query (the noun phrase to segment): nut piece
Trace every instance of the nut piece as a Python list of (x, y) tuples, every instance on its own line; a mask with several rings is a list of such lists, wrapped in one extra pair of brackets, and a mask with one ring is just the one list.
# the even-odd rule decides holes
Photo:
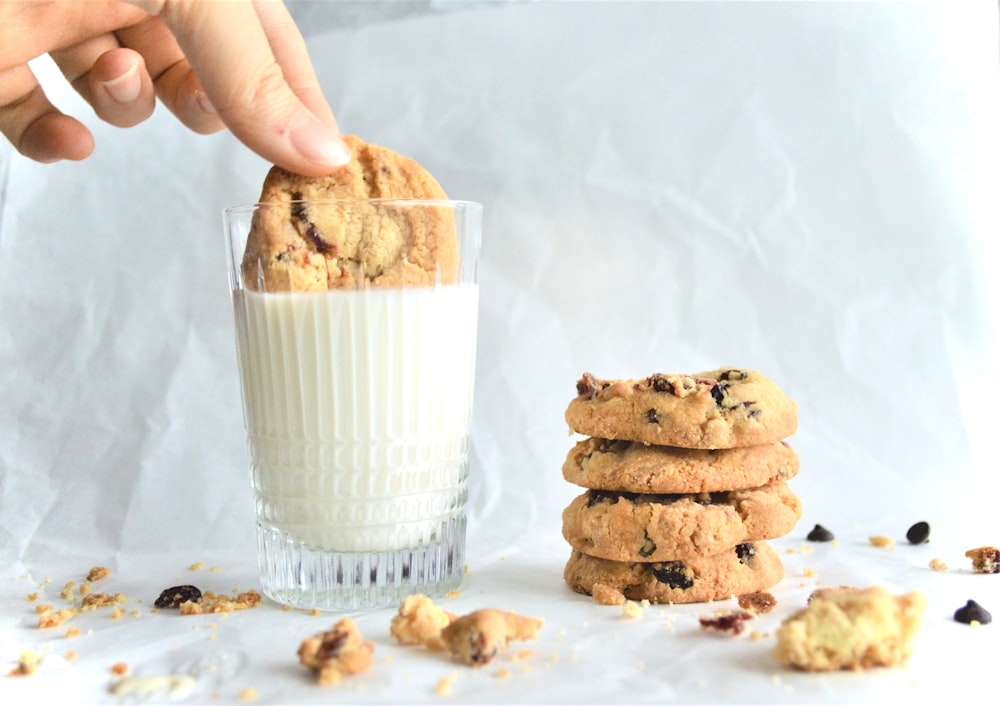
[(297, 652), (301, 664), (312, 669), (316, 673), (318, 685), (324, 686), (338, 683), (346, 676), (366, 670), (371, 666), (373, 659), (374, 643), (364, 640), (355, 623), (349, 618), (345, 618), (333, 625), (332, 629), (306, 638), (301, 644)]
[(985, 546), (966, 551), (964, 555), (972, 560), (973, 571), (977, 573), (1000, 573), (1000, 549), (990, 546)]
[(464, 663), (470, 665), (483, 665), (489, 663), (496, 655), (507, 647), (510, 641), (534, 639), (543, 624), (543, 620), (538, 618), (530, 618), (494, 609), (481, 609), (459, 618), (442, 630), (441, 637), (450, 652)]
[(390, 632), (401, 644), (422, 645), (431, 651), (442, 651), (447, 648), (441, 638), (441, 630), (454, 622), (457, 616), (435, 605), (431, 599), (424, 595), (416, 594), (407, 597), (400, 606), (398, 613), (391, 621)]
[(807, 671), (860, 670), (878, 666), (897, 666), (905, 663), (912, 653), (914, 638), (920, 626), (927, 601), (920, 593), (915, 592), (895, 597), (878, 586), (858, 591), (830, 589), (813, 597), (807, 607), (789, 616), (778, 629), (774, 658), (780, 663)]

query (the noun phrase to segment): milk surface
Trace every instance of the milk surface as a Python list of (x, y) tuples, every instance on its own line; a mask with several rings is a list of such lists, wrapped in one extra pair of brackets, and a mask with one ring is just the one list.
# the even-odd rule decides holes
[(463, 512), (466, 496), (468, 438), (473, 395), (478, 296), (477, 285), (289, 293), (263, 293), (241, 289), (234, 294), (238, 350), (251, 469), (259, 521), (314, 549), (348, 552), (387, 551), (419, 546), (433, 539), (445, 524)]

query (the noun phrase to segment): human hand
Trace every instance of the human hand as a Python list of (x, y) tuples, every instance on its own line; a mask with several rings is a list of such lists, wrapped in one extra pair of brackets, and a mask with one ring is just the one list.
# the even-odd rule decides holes
[(93, 136), (81, 122), (60, 112), (46, 97), (26, 62), (47, 52), (101, 119), (121, 128), (135, 125), (152, 114), (157, 96), (187, 127), (204, 135), (228, 127), (239, 140), (270, 162), (307, 176), (321, 176), (350, 160), (350, 151), (340, 138), (335, 118), (321, 91), (302, 38), (284, 4), (273, 0), (241, 0), (229, 2), (180, 0), (92, 0), (88, 2), (25, 0), (18, 2), (0, 2), (0, 130), (22, 154), (41, 162), (84, 159), (94, 150)]

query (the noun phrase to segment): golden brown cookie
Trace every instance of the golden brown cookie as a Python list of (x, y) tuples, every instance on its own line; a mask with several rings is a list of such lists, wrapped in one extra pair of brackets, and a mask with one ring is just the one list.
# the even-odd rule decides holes
[(390, 633), (402, 644), (421, 645), (432, 651), (443, 651), (446, 647), (441, 638), (441, 631), (456, 620), (457, 616), (435, 605), (428, 596), (417, 594), (406, 597), (390, 623)]
[(459, 267), (458, 248), (452, 211), (435, 205), (404, 208), (385, 199), (447, 199), (446, 194), (434, 178), (414, 160), (350, 135), (343, 138), (352, 150), (352, 161), (325, 177), (305, 177), (274, 166), (266, 177), (242, 261), (242, 272), (246, 288), (270, 291), (310, 291), (345, 288), (416, 286), (455, 283)]
[(330, 630), (318, 633), (307, 638), (301, 644), (298, 651), (300, 663), (314, 671), (320, 685), (336, 684), (346, 676), (366, 670), (371, 666), (373, 658), (374, 643), (364, 640), (355, 623), (349, 618), (344, 618), (335, 624)]
[(453, 656), (466, 664), (473, 665), (487, 664), (513, 640), (526, 640), (535, 638), (543, 623), (542, 619), (525, 617), (512, 613), (494, 609), (481, 609), (460, 617), (441, 631), (441, 638)]
[(594, 437), (635, 441), (650, 444), (700, 449), (720, 449), (771, 444), (794, 434), (797, 429), (797, 406), (774, 382), (755, 371), (733, 368), (724, 368), (691, 375), (658, 374), (639, 380), (601, 380), (586, 372), (577, 384), (577, 397), (570, 402), (564, 417), (573, 431)]
[(646, 562), (712, 556), (741, 543), (781, 537), (791, 531), (801, 516), (801, 502), (783, 481), (757, 488), (697, 494), (656, 495), (590, 490), (576, 498), (563, 512), (563, 536), (574, 548), (586, 554), (608, 560)]
[(589, 556), (574, 549), (564, 571), (564, 578), (572, 590), (593, 596), (598, 603), (619, 604), (626, 600), (647, 600), (653, 603), (690, 603), (721, 599), (766, 589), (779, 582), (785, 573), (778, 555), (764, 542), (741, 544), (716, 555), (691, 559), (656, 562), (618, 562)]
[(696, 493), (762, 486), (777, 480), (786, 480), (798, 475), (800, 460), (796, 452), (785, 442), (730, 449), (709, 450), (650, 445), (637, 442), (592, 438), (579, 442), (570, 450), (561, 470), (566, 480), (583, 487), (602, 490), (617, 490), (638, 493)]
[(806, 607), (786, 618), (777, 631), (777, 645), (773, 654), (778, 662), (807, 671), (860, 670), (878, 666), (896, 666), (905, 663), (912, 653), (914, 638), (921, 624), (927, 601), (921, 594), (914, 592), (896, 597), (878, 586), (862, 590), (854, 588), (833, 589), (815, 593)]

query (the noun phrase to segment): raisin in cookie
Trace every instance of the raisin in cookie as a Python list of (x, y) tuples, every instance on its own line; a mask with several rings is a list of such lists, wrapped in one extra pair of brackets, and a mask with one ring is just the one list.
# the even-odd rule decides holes
[(591, 556), (618, 561), (649, 562), (713, 555), (741, 543), (780, 537), (791, 531), (801, 516), (801, 502), (783, 481), (759, 488), (698, 494), (664, 495), (637, 494), (612, 491), (590, 490), (576, 498), (563, 512), (563, 536), (574, 548)]
[(562, 468), (563, 476), (567, 481), (583, 487), (602, 490), (619, 490), (637, 493), (696, 493), (762, 486), (777, 480), (786, 480), (798, 475), (800, 460), (796, 452), (785, 442), (730, 449), (710, 450), (648, 445), (643, 443), (592, 437), (579, 442), (570, 450)]
[(330, 685), (338, 683), (346, 676), (366, 670), (371, 666), (373, 659), (374, 643), (364, 640), (355, 623), (348, 617), (337, 622), (330, 630), (315, 634), (305, 639), (301, 644), (298, 651), (300, 663), (313, 670), (320, 685)]
[(606, 604), (621, 604), (626, 600), (647, 600), (653, 603), (691, 603), (722, 599), (766, 589), (783, 579), (784, 568), (777, 554), (764, 542), (741, 544), (709, 557), (657, 562), (619, 562), (593, 557), (574, 550), (564, 570), (564, 579), (573, 590), (593, 596), (595, 601)]
[(829, 590), (813, 596), (807, 607), (789, 616), (777, 630), (777, 645), (773, 654), (778, 662), (807, 671), (860, 670), (878, 666), (896, 666), (905, 663), (912, 653), (914, 638), (919, 629), (927, 602), (921, 594), (914, 592), (896, 597), (878, 586), (862, 590), (850, 588)]
[(389, 287), (455, 283), (459, 267), (458, 250), (454, 220), (449, 209), (429, 205), (407, 209), (384, 199), (447, 199), (442, 187), (417, 162), (378, 145), (366, 143), (354, 136), (344, 136), (352, 151), (352, 160), (326, 177), (304, 177), (274, 166), (267, 175), (242, 260), (242, 274), (247, 288), (269, 291), (310, 291), (340, 288)]
[(797, 406), (770, 380), (757, 372), (732, 368), (725, 368), (691, 375), (653, 375), (641, 380), (603, 381), (586, 372), (577, 384), (577, 397), (570, 402), (564, 417), (573, 431), (595, 437), (635, 441), (651, 444), (701, 449), (717, 449), (770, 444), (794, 434), (797, 428)]

